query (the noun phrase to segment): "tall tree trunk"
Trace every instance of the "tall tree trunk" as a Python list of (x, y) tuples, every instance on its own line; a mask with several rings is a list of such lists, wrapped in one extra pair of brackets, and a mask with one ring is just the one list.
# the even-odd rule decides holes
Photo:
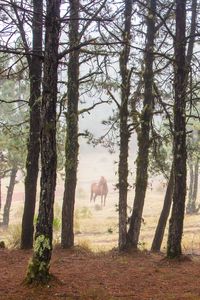
[[(63, 248), (71, 248), (74, 244), (74, 213), (75, 195), (77, 179), (78, 153), (79, 148), (78, 139), (78, 112), (79, 90), (79, 50), (70, 53), (69, 57), (68, 70), (68, 94), (67, 113), (66, 117), (67, 125), (67, 132), (65, 150), (65, 156), (66, 160), (65, 167), (65, 186), (62, 210), (62, 224), (61, 243)], [(79, 44), (79, 0), (70, 0), (70, 13), (69, 36), (69, 47), (73, 48), (75, 46)]]
[(185, 37), (186, 23), (186, 1), (180, 0), (176, 0), (176, 28), (175, 45), (175, 61), (174, 72), (175, 76), (174, 81), (175, 94), (174, 113), (174, 141), (173, 145), (174, 167), (174, 184), (173, 201), (172, 212), (169, 227), (167, 250), (167, 256), (170, 258), (178, 257), (182, 254), (181, 243), (182, 237), (185, 206), (186, 188), (186, 121), (185, 112), (186, 100), (187, 72), (185, 49), (186, 41)]
[(161, 246), (163, 239), (166, 226), (170, 211), (172, 201), (173, 193), (174, 178), (173, 171), (173, 166), (172, 164), (169, 181), (167, 187), (166, 193), (165, 195), (163, 207), (161, 213), (156, 230), (152, 245), (151, 250), (154, 251), (160, 251)]
[[(159, 251), (162, 243), (163, 237), (166, 225), (170, 209), (169, 204), (169, 202), (171, 206), (172, 200), (172, 199), (168, 198), (167, 193), (168, 195), (168, 190), (169, 188), (171, 198), (173, 197), (173, 194), (171, 194), (172, 190), (171, 183), (171, 178), (167, 184), (170, 185), (167, 189), (166, 195), (164, 201), (163, 207), (156, 231), (153, 243), (152, 244), (152, 250), (157, 251)], [(188, 45), (187, 56), (187, 62), (189, 68), (191, 64), (195, 38), (196, 25), (197, 7), (197, 0), (193, 0), (192, 3), (192, 9), (191, 24), (190, 37)], [(163, 214), (164, 212), (165, 217), (164, 219)], [(161, 235), (160, 234), (161, 231), (163, 235)], [(171, 172), (170, 179), (172, 174)], [(164, 211), (165, 212), (167, 213), (165, 215)], [(160, 237), (159, 239), (159, 235), (161, 236)], [(193, 173), (193, 168), (192, 171)], [(165, 208), (167, 207), (168, 209)]]
[(193, 190), (193, 194), (192, 196), (195, 208), (197, 210), (196, 204), (198, 189), (198, 184), (199, 168), (199, 158), (197, 157), (196, 159), (194, 171), (194, 183)]
[(120, 143), (119, 166), (118, 172), (119, 174), (119, 250), (124, 250), (126, 245), (127, 227), (127, 200), (128, 178), (128, 148), (130, 133), (129, 135), (128, 122), (128, 102), (130, 94), (130, 82), (131, 72), (128, 68), (129, 57), (130, 51), (131, 27), (132, 10), (133, 2), (132, 0), (127, 0), (129, 1), (125, 1), (124, 20), (124, 28), (123, 32), (122, 37), (124, 44), (123, 48), (120, 54), (120, 73), (122, 81), (121, 84), (121, 94), (120, 117)]
[(33, 221), (34, 217), (35, 209), (37, 186), (38, 170), (38, 166), (40, 147), (40, 107), (41, 85), (42, 61), (40, 57), (42, 50), (42, 31), (43, 23), (42, 25), (43, 11), (43, 0), (34, 0), (33, 3), (33, 24), (32, 22), (33, 45), (32, 47), (33, 55), (31, 59), (29, 67), (30, 87), (30, 98), (29, 102), (30, 110), (30, 125), (29, 134), (28, 151), (26, 163), (26, 168), (27, 172), (25, 180), (25, 200), (23, 217), (22, 222), (21, 247), (23, 249), (27, 249), (32, 248), (33, 244), (33, 238), (34, 228)]
[(192, 160), (190, 164), (189, 163), (190, 177), (189, 192), (188, 198), (189, 196), (188, 208), (188, 212), (190, 211), (190, 207), (192, 204), (193, 191), (194, 175), (194, 168)]
[(198, 170), (199, 166), (198, 165), (198, 157), (197, 160), (195, 164), (194, 163), (192, 160), (189, 165), (190, 173), (190, 181), (189, 190), (188, 201), (186, 209), (186, 213), (189, 214), (193, 214), (197, 213), (198, 209), (198, 207), (196, 207), (196, 202), (198, 186)]
[(56, 181), (56, 168), (57, 164), (56, 143), (56, 114), (57, 92), (57, 81), (58, 77), (57, 73), (58, 65), (58, 52), (60, 23), (60, 0), (46, 0), (46, 11), (45, 29), (46, 27), (45, 42), (44, 69), (41, 115), (41, 163), (42, 167), (41, 174), (41, 186), (39, 211), (36, 228), (34, 252), (32, 260), (29, 265), (27, 276), (27, 280), (29, 283), (34, 282), (46, 282), (50, 279), (49, 271), (52, 249), (52, 243), (53, 209)]
[(15, 167), (13, 167), (11, 171), (9, 186), (8, 187), (6, 201), (4, 206), (3, 221), (3, 226), (8, 226), (9, 224), (10, 209), (12, 201), (12, 199), (15, 183), (17, 173), (18, 169)]
[(1, 211), (2, 201), (2, 183), (1, 185), (2, 179), (0, 175), (0, 209)]
[(150, 126), (152, 118), (154, 97), (153, 90), (153, 66), (154, 56), (153, 52), (155, 35), (155, 28), (156, 6), (156, 0), (151, 0), (148, 5), (147, 26), (147, 38), (144, 61), (145, 61), (144, 80), (144, 93), (143, 110), (141, 116), (141, 129), (138, 135), (138, 155), (137, 159), (136, 182), (135, 197), (133, 207), (133, 211), (130, 220), (130, 224), (127, 236), (127, 242), (129, 247), (137, 248), (139, 237), (141, 225), (142, 215), (146, 191), (147, 187), (148, 177), (148, 168), (150, 140)]

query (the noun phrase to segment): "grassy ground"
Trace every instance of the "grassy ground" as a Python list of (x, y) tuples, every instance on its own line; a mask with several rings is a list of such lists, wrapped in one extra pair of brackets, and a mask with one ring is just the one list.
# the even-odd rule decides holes
[[(100, 198), (97, 198), (96, 203), (90, 201), (89, 186), (85, 185), (79, 186), (77, 189), (77, 195), (75, 213), (75, 243), (91, 249), (96, 252), (101, 251), (107, 251), (117, 246), (118, 240), (118, 214), (117, 209), (118, 195), (110, 183), (106, 206), (101, 208), (100, 202)], [(140, 239), (140, 249), (150, 249), (155, 230), (162, 207), (165, 190), (160, 186), (148, 191), (145, 204), (143, 217), (144, 221), (142, 225)], [(10, 223), (8, 230), (0, 229), (0, 239), (5, 241), (10, 246), (16, 245), (20, 238), (21, 220), (23, 209), (23, 193), (18, 186), (14, 196), (13, 203), (11, 208)], [(199, 215), (194, 215), (192, 216), (186, 215), (184, 224), (183, 245), (183, 250), (187, 253), (197, 253), (200, 248), (200, 235), (199, 231), (200, 227), (199, 220)], [(63, 190), (61, 184), (57, 189), (56, 195), (55, 208), (54, 233), (54, 242), (59, 244), (60, 238), (61, 212)], [(131, 208), (132, 205), (133, 197), (133, 193), (130, 192), (128, 198), (128, 203)], [(165, 252), (167, 231), (166, 230), (162, 248)]]

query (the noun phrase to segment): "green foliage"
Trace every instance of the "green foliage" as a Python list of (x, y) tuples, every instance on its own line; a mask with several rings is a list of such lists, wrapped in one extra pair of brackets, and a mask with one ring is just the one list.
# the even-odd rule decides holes
[(54, 217), (53, 224), (53, 230), (55, 231), (59, 231), (61, 228), (61, 219), (57, 217)]
[(159, 130), (159, 134), (156, 132), (153, 133), (152, 143), (150, 148), (149, 155), (149, 172), (153, 175), (163, 174), (167, 179), (169, 176), (170, 171), (172, 162), (172, 139), (171, 135), (167, 133), (165, 127), (161, 127)]
[[(59, 231), (60, 233), (61, 227), (61, 209), (59, 205), (59, 204), (56, 203), (54, 207), (54, 213), (53, 226), (53, 230), (54, 232), (58, 232)], [(37, 220), (37, 215), (35, 215), (34, 218), (34, 223), (36, 226)]]
[(47, 284), (50, 279), (51, 278), (49, 272), (49, 264), (43, 261), (40, 261), (37, 256), (34, 255), (32, 259), (29, 263), (27, 272), (26, 279), (25, 278), (26, 283), (30, 284), (34, 282), (38, 283), (39, 284)]
[(36, 239), (34, 245), (34, 252), (37, 253), (37, 256), (42, 257), (44, 252), (46, 249), (51, 250), (51, 247), (49, 238), (48, 238), (43, 235), (39, 235)]
[[(21, 79), (22, 80), (17, 81), (13, 79), (11, 80), (2, 80), (2, 87), (0, 93), (1, 105), (0, 116), (1, 120), (0, 129), (0, 147), (2, 156), (1, 159), (0, 164), (2, 175), (4, 177), (4, 171), (11, 168), (15, 167), (19, 169), (23, 169), (25, 165), (26, 151), (26, 144), (28, 132), (28, 127), (26, 123), (28, 110), (27, 108), (27, 104), (22, 98), (24, 99), (28, 97), (27, 90), (28, 86), (26, 81)], [(19, 99), (21, 101), (15, 101)]]

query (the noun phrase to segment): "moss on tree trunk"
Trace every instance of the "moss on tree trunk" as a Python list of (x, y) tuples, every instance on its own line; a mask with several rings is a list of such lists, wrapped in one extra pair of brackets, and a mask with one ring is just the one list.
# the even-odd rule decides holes
[[(74, 213), (75, 195), (77, 179), (78, 155), (79, 148), (78, 139), (78, 112), (79, 90), (79, 50), (70, 53), (69, 57), (68, 70), (68, 98), (66, 119), (67, 125), (67, 132), (65, 150), (65, 157), (66, 161), (65, 166), (65, 187), (63, 200), (62, 213), (62, 224), (61, 243), (63, 248), (71, 248), (74, 244)], [(72, 48), (79, 43), (79, 0), (70, 0), (70, 14), (71, 16), (69, 36), (70, 46)]]
[(174, 114), (174, 133), (173, 154), (174, 156), (173, 160), (174, 164), (174, 184), (173, 201), (172, 212), (169, 225), (169, 230), (167, 248), (167, 256), (170, 258), (179, 257), (182, 253), (181, 244), (183, 229), (183, 224), (185, 208), (186, 186), (186, 117), (185, 113), (186, 101), (187, 72), (185, 51), (186, 41), (185, 37), (186, 21), (186, 1), (178, 0), (176, 2), (176, 27), (175, 50), (174, 87), (175, 91)]
[(156, 0), (151, 0), (149, 4), (148, 10), (148, 14), (146, 19), (147, 25), (147, 39), (144, 59), (145, 63), (144, 78), (144, 93), (143, 110), (141, 114), (141, 127), (138, 133), (138, 154), (136, 164), (137, 164), (135, 190), (135, 196), (133, 206), (133, 210), (132, 214), (130, 218), (130, 222), (129, 229), (127, 235), (127, 247), (137, 248), (138, 244), (141, 225), (142, 220), (142, 216), (144, 203), (148, 180), (149, 149), (150, 145), (150, 128), (152, 119), (153, 111), (154, 96), (153, 89), (153, 66), (154, 56), (153, 51), (155, 35), (155, 27), (156, 5)]
[(131, 0), (125, 1), (124, 20), (124, 30), (122, 34), (124, 45), (120, 54), (120, 73), (122, 81), (121, 84), (121, 102), (119, 115), (120, 119), (120, 145), (119, 166), (118, 170), (119, 176), (119, 243), (119, 250), (124, 250), (126, 245), (127, 225), (127, 200), (128, 178), (128, 149), (129, 139), (130, 135), (128, 125), (128, 118), (129, 114), (128, 111), (128, 107), (130, 92), (130, 76), (131, 72), (128, 67), (129, 58), (130, 52), (130, 45), (129, 45), (131, 37), (130, 35), (131, 27), (132, 8), (133, 4)]
[(53, 210), (56, 181), (56, 168), (57, 164), (56, 143), (56, 115), (57, 93), (57, 79), (58, 57), (59, 34), (60, 28), (60, 0), (49, 0), (47, 3), (47, 8), (45, 24), (46, 28), (45, 41), (44, 68), (43, 87), (41, 115), (41, 139), (41, 180), (40, 184), (41, 188), (40, 195), (39, 212), (37, 220), (34, 250), (33, 257), (29, 265), (26, 279), (28, 283), (39, 282), (43, 283), (48, 281), (50, 277), (49, 272), (50, 263), (52, 251), (52, 242)]
[(29, 131), (28, 152), (26, 162), (26, 167), (25, 190), (25, 200), (23, 217), (22, 222), (21, 247), (23, 249), (29, 249), (33, 247), (33, 240), (34, 226), (33, 224), (35, 209), (37, 187), (37, 183), (39, 164), (40, 140), (40, 123), (41, 85), (42, 61), (40, 57), (42, 50), (42, 23), (43, 1), (33, 0), (33, 7), (34, 11), (33, 16), (32, 30), (33, 36), (33, 46), (32, 48), (33, 52), (39, 55), (33, 55), (33, 57), (28, 59), (29, 66), (30, 84), (30, 98), (29, 102), (30, 110), (30, 127)]

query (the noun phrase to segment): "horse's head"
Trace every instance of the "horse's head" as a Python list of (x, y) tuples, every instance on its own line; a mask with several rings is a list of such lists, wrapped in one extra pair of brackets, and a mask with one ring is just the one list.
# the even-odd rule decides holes
[(99, 187), (100, 186), (107, 184), (107, 182), (105, 178), (103, 177), (105, 176), (101, 176), (99, 183)]

